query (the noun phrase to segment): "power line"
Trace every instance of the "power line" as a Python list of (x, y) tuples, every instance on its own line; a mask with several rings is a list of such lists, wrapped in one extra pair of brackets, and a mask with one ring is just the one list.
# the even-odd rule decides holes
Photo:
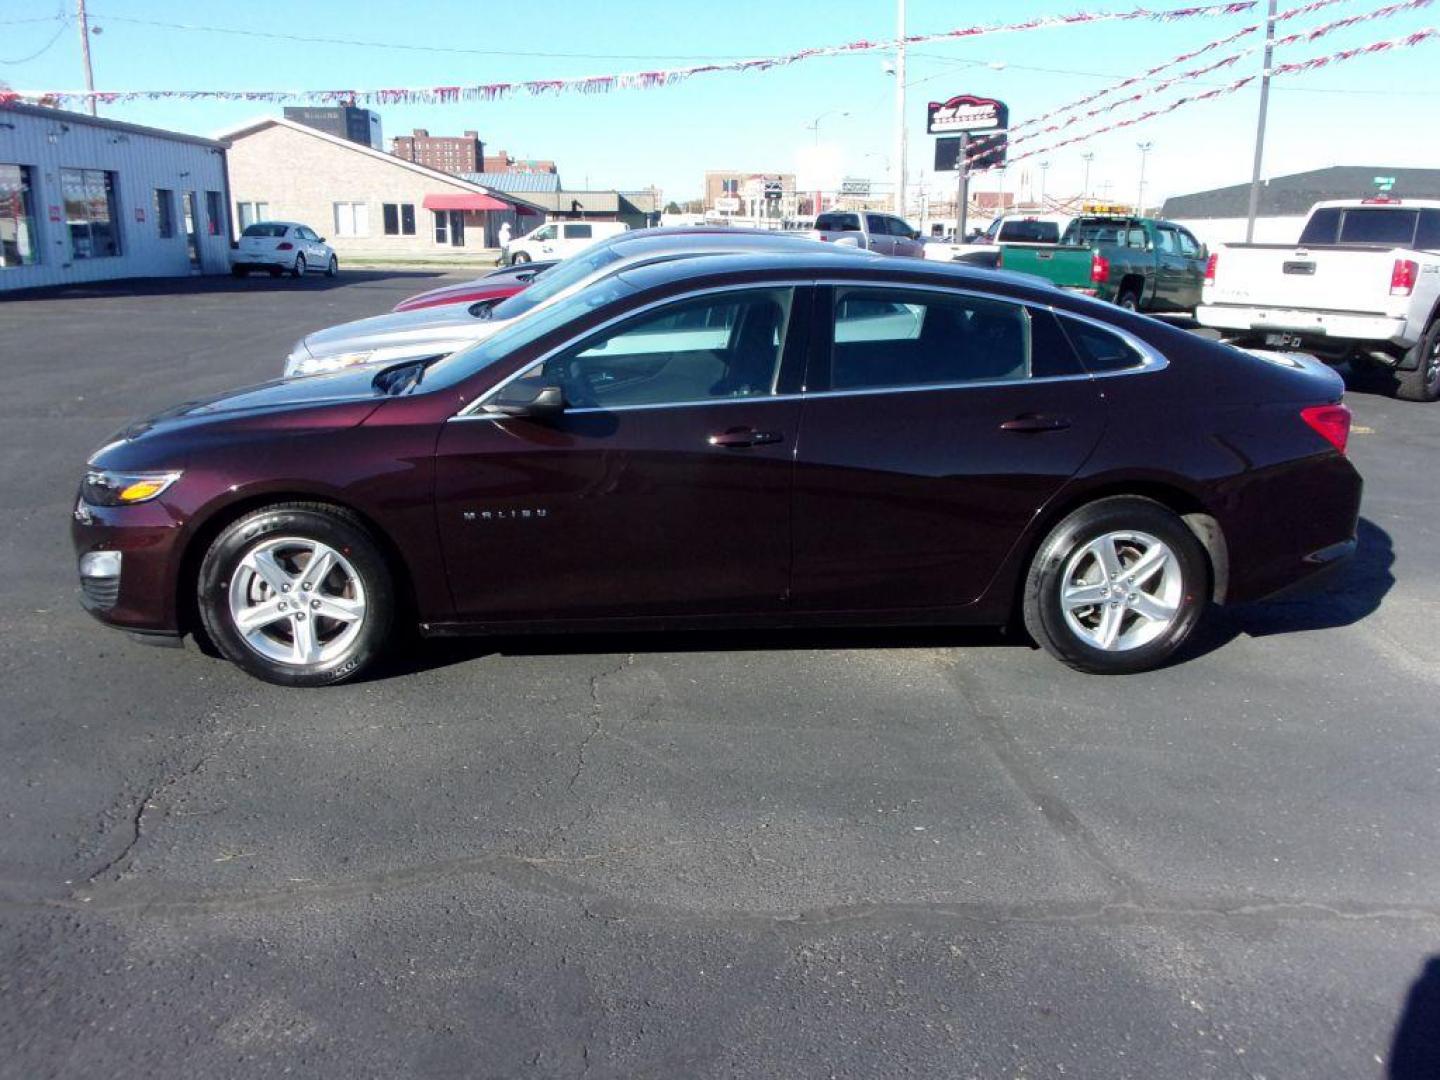
[(57, 43), (68, 28), (68, 20), (62, 22), (54, 35), (38, 51), (18, 59), (0, 59), (0, 64), (11, 65), (20, 65), (35, 60), (48, 51)]

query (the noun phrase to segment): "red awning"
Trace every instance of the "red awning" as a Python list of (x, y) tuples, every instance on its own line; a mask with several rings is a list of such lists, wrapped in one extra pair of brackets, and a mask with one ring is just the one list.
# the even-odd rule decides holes
[(473, 211), (502, 210), (512, 209), (510, 204), (486, 194), (458, 194), (433, 194), (425, 196), (422, 204), (425, 209), (436, 211), (447, 210)]

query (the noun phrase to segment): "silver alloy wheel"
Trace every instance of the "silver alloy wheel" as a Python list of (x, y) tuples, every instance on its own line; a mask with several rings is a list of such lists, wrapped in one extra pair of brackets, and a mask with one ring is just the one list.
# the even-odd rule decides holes
[(249, 550), (234, 570), (229, 587), (229, 607), (232, 623), (247, 646), (263, 658), (286, 665), (307, 666), (329, 662), (343, 655), (361, 631), (366, 615), (366, 592), (360, 575), (342, 553), (317, 540), (287, 536), (268, 539)]
[(1184, 590), (1183, 573), (1175, 553), (1161, 539), (1139, 531), (1107, 532), (1084, 545), (1070, 557), (1060, 578), (1060, 603), (1067, 625), (1085, 643), (1108, 652), (1126, 651), (1146, 645), (1166, 632), (1176, 619)]

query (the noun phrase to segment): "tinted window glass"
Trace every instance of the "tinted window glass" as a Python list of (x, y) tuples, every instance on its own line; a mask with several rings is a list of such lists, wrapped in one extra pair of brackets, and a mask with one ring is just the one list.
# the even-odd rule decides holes
[(722, 294), (701, 300), (684, 301), (629, 320), (546, 362), (542, 374), (545, 384), (562, 386), (569, 404), (579, 407), (615, 407), (692, 402), (772, 394), (789, 316), (791, 289), (775, 289)]
[(887, 219), (879, 215), (870, 214), (866, 215), (868, 231), (873, 235), (890, 235), (889, 223)]
[(1178, 237), (1181, 253), (1188, 257), (1198, 257), (1199, 253), (1199, 244), (1192, 235), (1183, 230), (1177, 229), (1176, 234)]
[(981, 298), (859, 289), (837, 291), (831, 369), (831, 388), (836, 390), (946, 384), (1029, 377), (1031, 373), (1030, 317), (1023, 306)]
[(532, 285), (523, 292), (507, 299), (493, 309), (494, 317), (500, 319), (510, 319), (521, 315), (585, 279), (602, 268), (620, 260), (621, 256), (613, 247), (602, 243), (588, 248), (537, 276)]
[(382, 204), (383, 230), (385, 235), (398, 235), (400, 227), (399, 220), (399, 208), (397, 204), (386, 203)]
[(1414, 246), (1418, 249), (1429, 251), (1440, 251), (1440, 209), (1425, 209), (1420, 211), (1420, 219)]
[(592, 238), (592, 224), (568, 224), (564, 226), (564, 235), (566, 239), (588, 239)]
[(1159, 226), (1156, 230), (1156, 241), (1158, 251), (1163, 254), (1179, 254), (1179, 240), (1173, 229)]
[(1352, 208), (1344, 210), (1339, 239), (1341, 244), (1384, 244), (1409, 247), (1414, 241), (1419, 211), (1387, 208)]
[(825, 213), (816, 218), (816, 227), (817, 231), (839, 232), (860, 230), (860, 224), (858, 215), (853, 213)]
[(1058, 243), (1060, 235), (1059, 224), (1052, 222), (1019, 220), (1003, 222), (999, 234), (1001, 242)]
[(1332, 244), (1337, 241), (1341, 216), (1341, 209), (1337, 207), (1316, 210), (1308, 220), (1299, 240), (1301, 245)]
[(248, 237), (262, 237), (281, 238), (286, 235), (287, 228), (284, 224), (272, 223), (256, 223), (245, 228), (241, 236)]
[(1068, 245), (1075, 245), (1105, 243), (1115, 243), (1122, 244), (1126, 242), (1127, 234), (1133, 223), (1125, 220), (1109, 219), (1078, 219), (1070, 225), (1066, 232), (1063, 242)]
[(1086, 322), (1061, 316), (1059, 320), (1086, 369), (1093, 374), (1134, 368), (1143, 364), (1144, 358), (1140, 352), (1119, 336)]

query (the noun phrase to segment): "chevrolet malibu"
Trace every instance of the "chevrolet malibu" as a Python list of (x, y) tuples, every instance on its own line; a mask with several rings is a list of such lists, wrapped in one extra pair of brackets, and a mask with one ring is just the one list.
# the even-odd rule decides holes
[(1362, 481), (1344, 454), (1350, 421), (1337, 376), (1305, 358), (1253, 355), (1017, 276), (923, 262), (794, 251), (699, 257), (629, 268), (510, 324), (482, 343), (445, 357), (275, 382), (180, 406), (119, 433), (90, 459), (72, 521), (83, 602), (101, 621), (154, 639), (198, 632), (253, 676), (294, 687), (334, 684), (362, 673), (404, 629), (428, 635), (668, 627), (1020, 623), (1057, 658), (1088, 673), (1132, 673), (1161, 665), (1184, 644), (1210, 604), (1257, 600), (1318, 573), (1353, 550)]

